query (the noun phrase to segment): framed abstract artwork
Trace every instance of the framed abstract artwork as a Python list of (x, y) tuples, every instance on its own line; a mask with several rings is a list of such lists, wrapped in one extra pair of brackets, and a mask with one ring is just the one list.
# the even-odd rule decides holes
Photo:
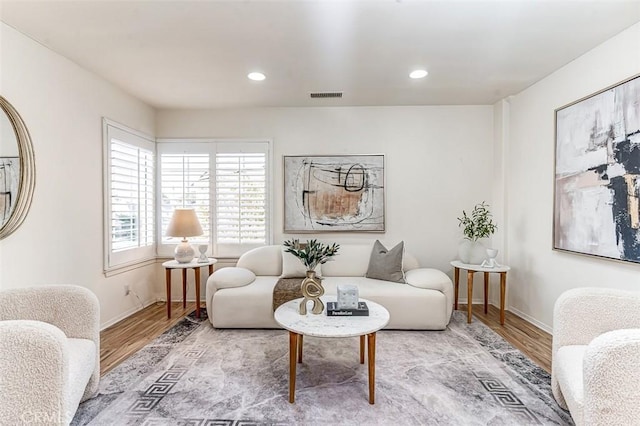
[(553, 240), (555, 249), (619, 260), (640, 263), (640, 76), (636, 76), (561, 108), (555, 111), (556, 134), (555, 159), (554, 232)]
[(284, 156), (284, 232), (309, 233), (324, 232), (385, 232), (384, 155), (332, 155), (330, 156)]

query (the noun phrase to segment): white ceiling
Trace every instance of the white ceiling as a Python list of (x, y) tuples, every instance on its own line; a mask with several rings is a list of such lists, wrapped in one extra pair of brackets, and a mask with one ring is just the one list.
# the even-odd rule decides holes
[[(640, 20), (640, 1), (562, 1), (558, 0), (468, 1), (409, 1), (405, 0), (353, 1), (221, 1), (1, 1), (1, 20), (157, 108), (193, 108), (269, 106), (491, 104), (508, 95), (515, 94), (624, 29)], [(343, 99), (309, 99), (311, 91), (344, 91)], [(409, 70), (424, 66), (431, 74), (423, 80), (409, 80)], [(248, 71), (263, 71), (268, 77), (261, 83), (246, 79)]]

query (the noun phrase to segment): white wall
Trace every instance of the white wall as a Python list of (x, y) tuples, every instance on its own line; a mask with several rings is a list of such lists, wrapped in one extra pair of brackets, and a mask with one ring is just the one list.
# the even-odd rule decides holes
[(553, 305), (558, 296), (567, 289), (582, 286), (610, 287), (640, 291), (640, 265), (596, 259), (552, 250), (553, 189), (554, 177), (554, 110), (560, 107), (634, 75), (640, 73), (640, 22), (587, 53), (516, 96), (510, 100), (508, 138), (504, 142), (508, 148), (507, 165), (507, 185), (508, 237), (509, 261), (513, 269), (508, 278), (510, 309), (548, 330), (552, 326)]
[[(485, 200), (492, 204), (493, 160), (493, 108), (489, 106), (427, 106), (413, 107), (264, 108), (260, 109), (190, 110), (159, 110), (156, 119), (156, 136), (160, 138), (185, 137), (266, 138), (273, 140), (274, 240), (277, 244), (293, 235), (283, 235), (283, 176), (282, 169), (283, 155), (308, 154), (355, 154), (384, 153), (386, 163), (386, 234), (367, 234), (345, 233), (316, 235), (320, 239), (345, 243), (380, 239), (386, 243), (394, 244), (401, 240), (405, 241), (407, 251), (417, 256), (422, 265), (438, 268), (451, 273), (450, 261), (457, 257), (457, 244), (463, 238), (456, 219), (463, 209), (471, 210), (476, 203)], [(474, 299), (481, 297), (480, 288), (476, 288)], [(176, 284), (173, 297), (181, 297)], [(315, 236), (303, 234), (297, 237), (305, 239)], [(467, 294), (464, 283), (461, 294)]]
[(102, 79), (90, 73), (4, 24), (0, 22), (0, 93), (9, 100), (22, 116), (31, 134), (36, 158), (36, 188), (31, 209), (23, 225), (13, 234), (0, 242), (0, 287), (7, 288), (52, 284), (75, 284), (87, 287), (97, 294), (101, 303), (101, 324), (110, 323), (139, 307), (133, 296), (125, 297), (123, 287), (126, 282), (145, 300), (153, 299), (156, 279), (154, 265), (108, 278), (103, 277), (103, 268), (102, 115), (149, 134), (154, 132), (154, 110)]

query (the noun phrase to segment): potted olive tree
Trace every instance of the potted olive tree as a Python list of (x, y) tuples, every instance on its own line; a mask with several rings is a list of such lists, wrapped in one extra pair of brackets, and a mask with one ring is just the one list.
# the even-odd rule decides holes
[(460, 244), (458, 248), (458, 254), (461, 261), (468, 264), (480, 264), (487, 258), (487, 252), (485, 247), (478, 239), (487, 238), (495, 233), (497, 226), (492, 219), (492, 215), (489, 209), (489, 205), (483, 202), (476, 205), (469, 216), (463, 209), (463, 216), (458, 218), (460, 227), (463, 227), (463, 233), (465, 238)]

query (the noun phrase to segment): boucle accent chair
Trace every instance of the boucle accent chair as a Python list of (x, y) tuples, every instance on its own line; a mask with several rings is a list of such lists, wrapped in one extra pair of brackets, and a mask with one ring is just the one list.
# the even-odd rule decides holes
[(63, 285), (8, 290), (0, 292), (0, 425), (43, 424), (67, 424), (71, 422), (80, 402), (92, 397), (98, 388), (100, 371), (99, 352), (99, 302), (92, 292), (82, 287)]
[(639, 424), (640, 414), (640, 293), (612, 289), (592, 288), (578, 288), (563, 293), (555, 303), (554, 314), (552, 356), (552, 388), (554, 396), (561, 407), (569, 410), (576, 424), (593, 426), (606, 425), (624, 425)]

